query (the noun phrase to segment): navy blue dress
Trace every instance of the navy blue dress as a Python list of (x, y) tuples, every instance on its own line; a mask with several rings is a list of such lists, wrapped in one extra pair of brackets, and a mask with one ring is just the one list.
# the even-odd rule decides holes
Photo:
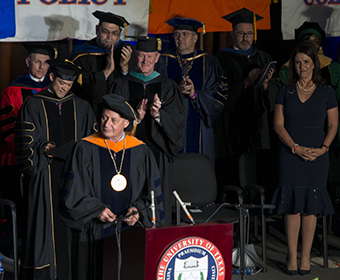
[[(329, 156), (327, 152), (313, 161), (305, 161), (300, 157), (292, 152), (290, 148), (280, 142), (279, 147), (279, 157), (278, 161), (279, 175), (279, 180), (278, 187), (274, 193), (272, 203), (276, 205), (277, 214), (287, 213), (292, 214), (300, 213), (329, 215), (334, 213), (333, 206), (326, 188), (329, 166)], [(330, 86), (317, 87), (308, 100), (303, 103), (299, 99), (296, 86), (282, 87), (277, 95), (276, 104), (284, 105), (285, 128), (294, 141), (301, 146), (318, 148), (322, 147), (325, 136), (325, 127), (328, 110), (338, 106), (334, 91)]]

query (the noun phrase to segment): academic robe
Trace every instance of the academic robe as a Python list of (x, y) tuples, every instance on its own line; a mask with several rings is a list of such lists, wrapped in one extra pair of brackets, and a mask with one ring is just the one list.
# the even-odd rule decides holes
[(24, 101), (30, 97), (43, 89), (46, 89), (50, 82), (49, 75), (46, 75), (44, 79), (41, 83), (35, 81), (30, 78), (29, 74), (20, 76), (9, 84), (2, 93), (0, 101), (0, 116), (1, 124), (0, 128), (1, 146), (1, 166), (15, 165), (16, 163), (14, 152), (14, 131), (15, 123), (18, 112)]
[[(275, 80), (277, 73), (275, 73), (268, 83), (268, 88), (265, 92), (262, 87), (257, 87), (257, 81), (252, 85), (246, 88), (244, 82), (250, 70), (254, 68), (264, 69), (272, 60), (270, 55), (253, 47), (247, 52), (237, 51), (230, 48), (225, 49), (216, 54), (224, 72), (228, 78), (229, 97), (222, 113), (216, 121), (215, 128), (216, 157), (218, 161), (216, 164), (222, 175), (226, 177), (226, 170), (230, 171), (227, 176), (236, 178), (222, 183), (227, 183), (238, 184), (238, 159), (241, 154), (246, 151), (272, 148), (276, 141), (276, 137), (272, 127), (272, 120), (276, 97), (279, 87), (279, 82)], [(232, 161), (225, 166), (225, 159)]]
[(196, 94), (195, 98), (190, 98), (186, 95), (183, 96), (187, 109), (187, 113), (185, 141), (185, 145), (182, 152), (187, 153), (199, 153), (207, 155), (215, 163), (215, 148), (213, 127), (216, 119), (221, 112), (227, 100), (228, 90), (228, 82), (216, 57), (207, 54), (198, 49), (194, 52), (186, 55), (179, 54), (182, 61), (182, 66), (179, 62), (176, 53), (176, 48), (162, 54), (155, 68), (163, 75), (174, 80), (178, 85), (183, 80), (183, 74), (187, 74), (193, 82)]
[[(71, 61), (83, 69), (82, 78), (82, 86), (78, 83), (74, 83), (72, 90), (75, 94), (87, 100), (91, 105), (95, 113), (96, 117), (101, 113), (98, 108), (98, 106), (102, 101), (102, 96), (108, 93), (108, 90), (112, 88), (114, 80), (122, 76), (123, 74), (120, 65), (121, 54), (123, 46), (129, 46), (133, 49), (136, 47), (120, 40), (118, 44), (114, 48), (114, 53), (115, 69), (107, 79), (106, 78), (102, 70), (106, 67), (108, 50), (101, 48), (97, 43), (95, 38), (88, 42), (74, 47), (71, 54)], [(132, 55), (129, 64), (129, 72), (135, 68), (135, 61)]]
[(22, 279), (70, 279), (69, 239), (70, 231), (61, 220), (58, 215), (58, 193), (64, 161), (56, 156), (52, 158), (48, 157), (43, 153), (48, 142), (55, 144), (57, 148), (71, 141), (76, 141), (95, 132), (96, 120), (90, 105), (84, 100), (70, 92), (63, 98), (58, 98), (48, 90), (44, 90), (25, 101), (18, 113), (15, 136), (15, 154), (19, 170), (25, 173), (26, 180), (24, 187), (27, 203), (27, 227), (24, 246), (22, 252), (20, 275)]
[(106, 140), (111, 151), (114, 156), (118, 170), (123, 160), (121, 173), (127, 180), (127, 188), (120, 192), (114, 191), (110, 184), (111, 178), (117, 173), (107, 147), (100, 133), (96, 133), (79, 141), (76, 145), (73, 153), (66, 163), (61, 192), (64, 205), (63, 218), (69, 227), (74, 229), (74, 237), (73, 252), (75, 257), (73, 279), (101, 279), (102, 264), (101, 239), (114, 235), (116, 226), (112, 225), (105, 228), (103, 223), (97, 217), (107, 207), (118, 216), (125, 215), (128, 209), (133, 206), (140, 210), (140, 222), (146, 227), (151, 227), (152, 214), (149, 208), (150, 204), (150, 191), (153, 190), (155, 194), (156, 214), (157, 226), (162, 226), (164, 221), (164, 212), (163, 207), (160, 175), (152, 152), (143, 142), (134, 137), (126, 136), (125, 154), (124, 151), (124, 138), (116, 143)]
[(14, 150), (14, 128), (18, 112), (24, 101), (43, 89), (46, 89), (50, 82), (49, 75), (45, 75), (43, 81), (39, 83), (32, 80), (28, 73), (25, 75), (21, 75), (10, 83), (1, 94), (0, 101), (0, 174), (1, 198), (13, 200), (16, 204), (17, 216), (17, 221), (19, 225), (19, 231), (20, 229), (24, 214), (24, 210), (20, 185), (20, 173), (16, 165)]
[[(132, 75), (134, 72), (116, 80), (112, 92), (123, 96), (131, 105), (135, 110), (142, 99), (148, 98), (147, 111), (144, 118), (137, 127), (135, 135), (138, 139), (142, 140), (153, 152), (157, 162), (161, 175), (164, 198), (165, 220), (166, 225), (171, 224), (171, 211), (172, 189), (167, 185), (168, 167), (176, 158), (179, 152), (184, 148), (185, 133), (186, 107), (182, 95), (178, 86), (174, 81), (161, 75), (156, 72), (149, 74), (156, 77), (146, 82)], [(149, 110), (150, 106), (153, 102), (154, 96), (157, 93), (162, 102), (162, 106), (160, 110), (160, 123), (151, 117)]]

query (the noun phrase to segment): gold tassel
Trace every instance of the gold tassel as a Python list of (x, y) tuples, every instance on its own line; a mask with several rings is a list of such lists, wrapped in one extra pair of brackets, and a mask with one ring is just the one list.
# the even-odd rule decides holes
[(81, 73), (78, 77), (77, 83), (78, 82), (81, 87), (82, 85), (82, 75)]
[(57, 48), (53, 48), (54, 52), (54, 59), (57, 59), (58, 55), (58, 51)]
[(153, 2), (154, 1), (150, 0), (149, 5), (149, 14), (152, 14), (154, 11), (153, 6)]
[(256, 15), (254, 11), (253, 15), (254, 13), (253, 18), (254, 16), (254, 24), (253, 22), (254, 28), (254, 42), (255, 44), (257, 39), (257, 35), (256, 20)]
[(133, 123), (133, 127), (131, 131), (126, 133), (126, 134), (130, 136), (134, 136), (136, 130), (137, 124), (137, 118), (135, 112), (129, 103), (125, 101), (126, 105), (128, 105), (133, 114), (135, 119), (134, 119)]
[(162, 47), (162, 42), (160, 38), (157, 38), (157, 51), (161, 51)]
[(203, 26), (203, 32), (202, 30), (203, 35), (206, 34), (205, 25), (203, 21), (201, 21), (201, 23)]
[(124, 22), (124, 39), (128, 38), (127, 37), (127, 35), (128, 29), (127, 31), (128, 27), (128, 26), (126, 22)]

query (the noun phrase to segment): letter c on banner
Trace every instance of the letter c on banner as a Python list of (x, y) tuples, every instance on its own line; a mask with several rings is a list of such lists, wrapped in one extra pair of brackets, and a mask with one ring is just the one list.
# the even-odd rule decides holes
[(314, 2), (314, 0), (304, 0), (304, 3), (308, 6), (312, 5)]

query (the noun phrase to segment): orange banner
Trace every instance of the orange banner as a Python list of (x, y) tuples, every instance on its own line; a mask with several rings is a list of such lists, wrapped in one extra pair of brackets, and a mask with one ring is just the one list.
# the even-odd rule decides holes
[[(149, 26), (148, 33), (156, 34), (169, 33), (173, 32), (173, 27), (169, 26), (166, 21), (172, 18), (177, 17), (192, 18), (204, 22), (206, 26), (206, 32), (211, 32), (232, 31), (232, 24), (221, 18), (223, 16), (245, 7), (250, 10), (263, 17), (263, 19), (257, 22), (257, 29), (270, 29), (270, 0), (191, 0), (151, 0), (153, 5), (153, 11), (149, 16)], [(202, 28), (198, 31), (201, 32)]]

